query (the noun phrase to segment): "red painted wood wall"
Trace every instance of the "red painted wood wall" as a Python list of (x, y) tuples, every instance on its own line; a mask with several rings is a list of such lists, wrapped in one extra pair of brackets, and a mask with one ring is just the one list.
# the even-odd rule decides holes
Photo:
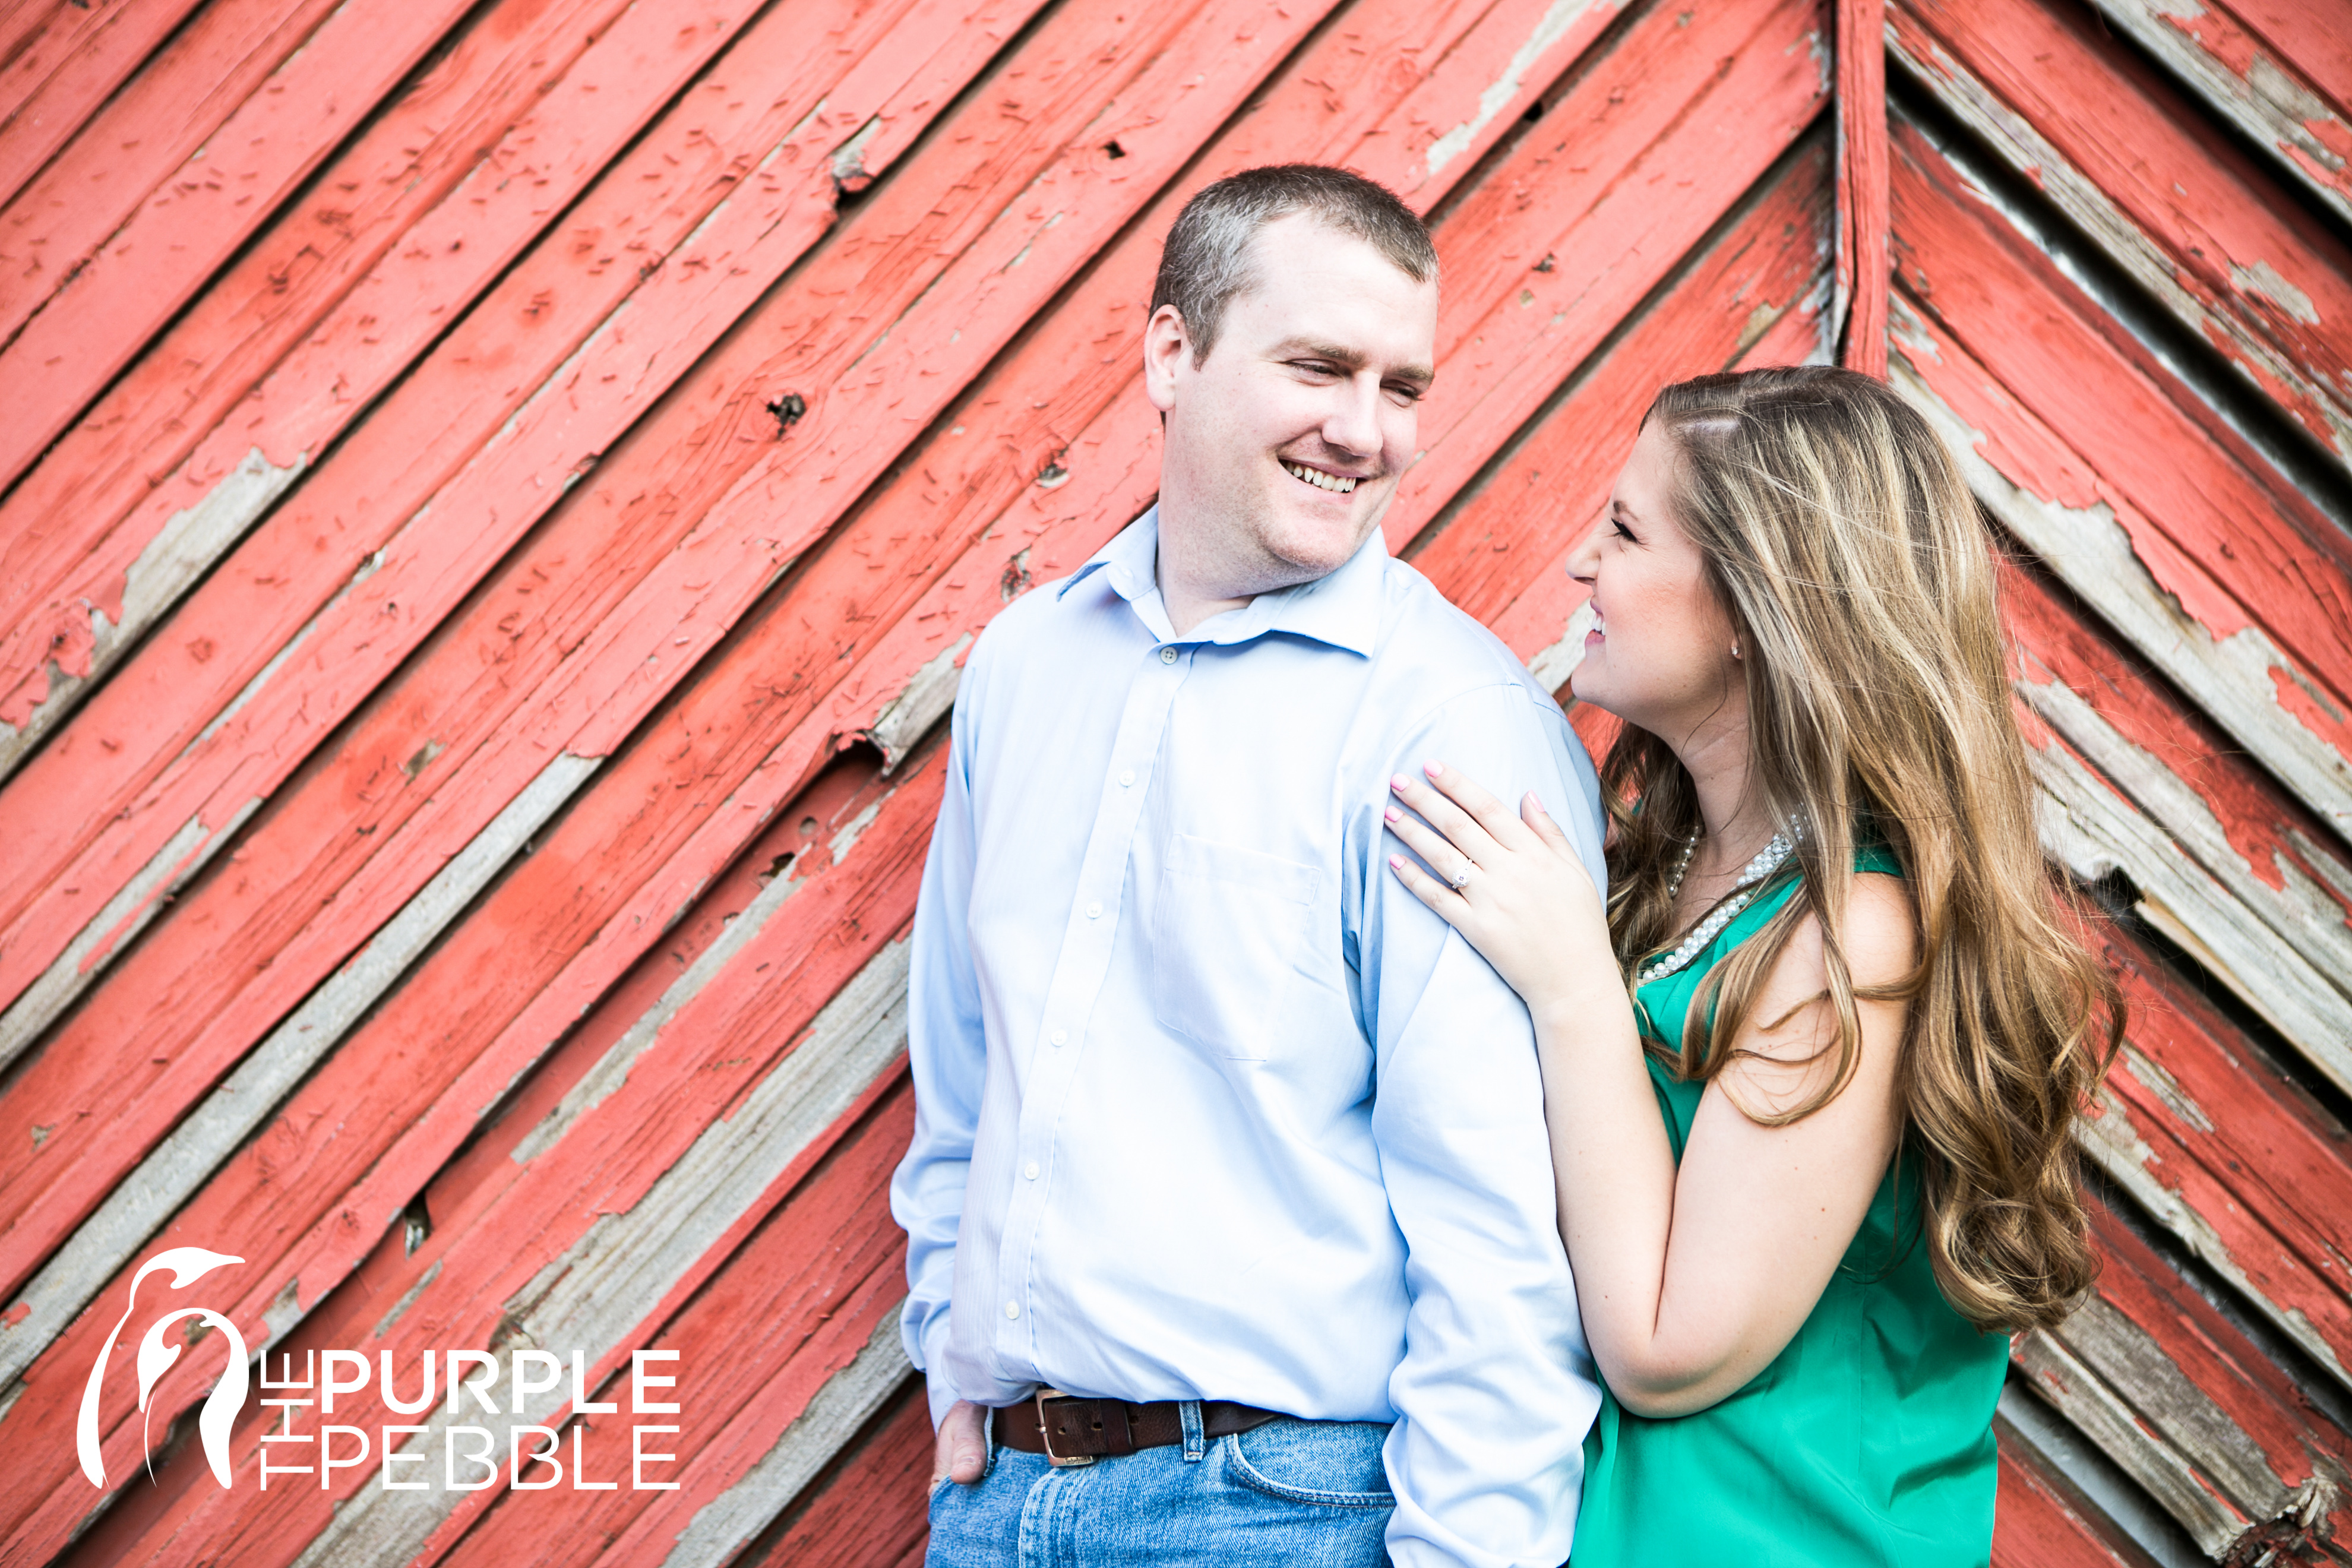
[[(906, 938), (959, 660), (993, 612), (1082, 560), (1152, 500), (1157, 428), (1135, 383), (1144, 298), (1167, 223), (1202, 184), (1249, 163), (1312, 158), (1370, 172), (1432, 217), (1444, 266), (1441, 378), (1389, 542), (1562, 687), (1582, 633), (1562, 556), (1591, 521), (1657, 384), (1726, 366), (1835, 357), (1883, 370), (1950, 436), (2006, 547), (2020, 713), (2035, 747), (2051, 854), (2116, 912), (2106, 938), (2136, 1005), (2130, 1044), (2081, 1140), (2097, 1179), (2105, 1284), (2069, 1325), (2020, 1341), (2002, 1417), (2001, 1564), (2351, 1562), (2352, 1157), (2352, 3), (2324, 0), (5, 0), (0, 5), (0, 1562), (33, 1563), (895, 1563), (919, 1560), (929, 1429), (894, 1331), (904, 1254), (883, 1191), (910, 1127), (900, 1009)], [(127, 1328), (93, 1406), (105, 1489), (76, 1462), (83, 1393), (142, 1259), (178, 1245), (237, 1256), (186, 1290), (142, 1285), (142, 1311), (199, 1300), (235, 1326), (270, 1377), (337, 1348), (393, 1356), (403, 1396), (425, 1350), (548, 1351), (624, 1403), (634, 1351), (677, 1352), (663, 1490), (550, 1489), (385, 1491), (373, 1462), (317, 1475), (320, 1407), (247, 1405), (219, 1487), (196, 1428), (221, 1354), (199, 1336), (141, 1411)], [(625, 1469), (631, 1415), (572, 1411), (570, 1375), (525, 1415), (429, 1415), (428, 1454), (451, 1422), (563, 1431), (563, 1463)], [(332, 1414), (360, 1431), (405, 1420), (373, 1384)]]

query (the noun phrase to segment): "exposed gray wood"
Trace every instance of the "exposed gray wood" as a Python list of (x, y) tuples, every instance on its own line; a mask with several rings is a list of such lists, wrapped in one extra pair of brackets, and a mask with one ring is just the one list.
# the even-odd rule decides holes
[(2347, 842), (2352, 842), (2352, 762), (2282, 705), (2272, 671), (2304, 680), (2304, 672), (2256, 626), (2248, 626), (2219, 640), (2178, 607), (2133, 552), (2131, 540), (2105, 502), (2077, 510), (2036, 495), (2003, 473), (1982, 454), (1983, 437), (1944, 404), (1909, 364), (1906, 353), (1933, 353), (1932, 337), (1897, 296), (1890, 310), (1895, 346), (1889, 378), (1949, 443), (1979, 501), (2047, 566)]
[(2143, 915), (2201, 960), (2330, 1079), (2352, 1093), (2352, 1001), (2165, 833), (2060, 745), (2032, 751), (2030, 759), (2044, 798), (2040, 825), (2044, 848), (2086, 883), (2120, 869), (2140, 890)]
[(286, 1096), (329, 1052), (600, 765), (597, 760), (560, 755), (354, 955), (260, 1044), (156, 1146), (79, 1227), (18, 1297), (21, 1313), (0, 1322), (0, 1384), (17, 1376), (255, 1131)]
[(184, 824), (85, 925), (39, 977), (0, 1014), (0, 1068), (15, 1058), (74, 1003), (106, 967), (112, 955), (126, 947), (163, 907), (170, 896), (194, 876), (262, 803), (252, 797), (218, 828), (208, 828), (199, 815)]
[(2118, 1392), (2157, 1434), (2174, 1447), (2244, 1514), (2252, 1519), (2271, 1518), (2289, 1505), (2293, 1489), (2274, 1473), (2259, 1446), (2210, 1398), (2188, 1379), (2160, 1344), (2103, 1298), (2094, 1297), (2053, 1332), (2056, 1340)]
[[(2352, 1390), (2352, 1371), (2299, 1309), (2284, 1307), (2269, 1296), (2237, 1259), (2214, 1226), (2177, 1192), (2158, 1180), (2152, 1167), (2155, 1153), (2132, 1121), (2129, 1109), (2110, 1092), (2101, 1092), (2101, 1114), (2075, 1121), (2075, 1144), (2105, 1177), (2126, 1192), (2141, 1209), (2188, 1247), (2193, 1254), (2288, 1338), (2347, 1388)], [(2136, 1077), (2140, 1076), (2137, 1061), (2130, 1065)]]
[(2262, 378), (2290, 388), (2321, 412), (2331, 430), (2337, 456), (2352, 461), (2352, 388), (2336, 386), (2283, 352), (2255, 324), (2235, 311), (2214, 309), (2180, 281), (2179, 262), (2042, 135), (2028, 118), (2013, 110), (1939, 46), (1922, 57), (1906, 48), (1892, 23), (1886, 31), (1890, 61), (1900, 68), (2009, 167), (2032, 184), (2116, 265), (2198, 339), (2221, 346), (2251, 391), (2274, 396)]
[[(651, 1331), (644, 1314), (664, 1300), (810, 1143), (851, 1107), (904, 1051), (908, 946), (903, 939), (885, 946), (812, 1021), (807, 1037), (774, 1068), (730, 1118), (714, 1123), (627, 1213), (605, 1215), (505, 1306), (513, 1345), (581, 1352), (590, 1364), (601, 1364)], [(366, 1568), (408, 1561), (468, 1494), (441, 1491), (395, 1492), (362, 1488), (298, 1558), (298, 1568)], [(502, 1455), (518, 1418), (472, 1411), (467, 1420), (494, 1431)], [(415, 1452), (438, 1449), (438, 1426), (411, 1441)], [(543, 1413), (537, 1424), (559, 1424)]]
[(2140, 1552), (2154, 1568), (2204, 1568), (2210, 1561), (2180, 1527), (2079, 1432), (2047, 1405), (2027, 1391), (2014, 1374), (2001, 1392), (1992, 1426), (2003, 1450), (2030, 1455), (2044, 1471), (2060, 1477), (2077, 1495), (2083, 1513), (2104, 1521)]
[(2118, 1393), (2064, 1346), (2044, 1331), (2033, 1331), (2021, 1337), (2015, 1351), (2016, 1360), (2045, 1399), (2118, 1468), (2137, 1482), (2173, 1517), (2209, 1556), (2219, 1559), (2250, 1522), (2204, 1482), (2188, 1458), (2162, 1436), (2149, 1428)]
[[(2238, 851), (2220, 817), (2198, 792), (2156, 756), (2121, 734), (2083, 697), (2055, 679), (2044, 681), (2031, 675), (2014, 685), (2021, 697), (2109, 783), (2170, 837), (2174, 844), (2225, 889), (2239, 906), (2235, 918), (2251, 917), (2305, 959), (2317, 976), (2352, 998), (2352, 929), (2335, 893), (2285, 854), (2273, 855), (2268, 879)], [(2345, 865), (2342, 851), (2296, 834), (2298, 851), (2338, 889), (2352, 885), (2352, 866)]]
[[(2352, 222), (2352, 204), (2345, 190), (2346, 159), (2336, 148), (2352, 145), (2352, 126), (2287, 65), (2255, 40), (2244, 39), (2247, 64), (2242, 77), (2198, 43), (2193, 36), (2200, 20), (2212, 15), (2197, 0), (2091, 0), (2107, 21), (2164, 63), (2216, 113), (2232, 123), (2272, 155), (2280, 167), (2340, 217)], [(2225, 30), (2238, 32), (2235, 23), (2216, 17)]]
[(781, 1435), (774, 1447), (730, 1488), (698, 1510), (664, 1561), (664, 1568), (719, 1568), (791, 1504), (831, 1459), (896, 1394), (912, 1370), (900, 1342), (898, 1307), (885, 1315), (852, 1364), (834, 1375)]

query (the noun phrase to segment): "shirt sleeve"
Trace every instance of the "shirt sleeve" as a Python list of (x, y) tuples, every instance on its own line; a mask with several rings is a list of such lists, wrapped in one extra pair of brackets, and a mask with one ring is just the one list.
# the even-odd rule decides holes
[(890, 1192), (892, 1215), (908, 1236), (908, 1296), (899, 1326), (905, 1351), (914, 1366), (924, 1371), (934, 1426), (959, 1397), (946, 1369), (955, 1248), (982, 1103), (986, 1043), (966, 930), (975, 853), (969, 756), (979, 650), (974, 650), (955, 703), (942, 798), (920, 887), (913, 930), (908, 994), (908, 1045), (917, 1121), (909, 1150), (894, 1173)]
[[(1582, 1442), (1601, 1400), (1561, 1239), (1531, 1019), (1518, 997), (1465, 941), (1420, 902), (1386, 865), (1403, 846), (1381, 827), (1384, 799), (1369, 803), (1358, 936), (1363, 999), (1378, 1070), (1372, 1128), (1394, 1216), (1408, 1246), (1406, 1350), (1390, 1382), (1396, 1419), (1384, 1455), (1397, 1502), (1386, 1540), (1398, 1568), (1553, 1568), (1568, 1556), (1582, 1482)], [(1402, 773), (1441, 760), (1509, 803), (1534, 789), (1605, 889), (1597, 780), (1581, 745), (1546, 697), (1507, 684), (1456, 697), (1405, 736), (1389, 767)]]

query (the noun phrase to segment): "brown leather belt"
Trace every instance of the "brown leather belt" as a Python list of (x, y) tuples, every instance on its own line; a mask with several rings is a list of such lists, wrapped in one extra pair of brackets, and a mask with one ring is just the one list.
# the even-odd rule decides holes
[[(1030, 1402), (993, 1408), (993, 1439), (1019, 1451), (1045, 1456), (1057, 1468), (1090, 1465), (1098, 1458), (1128, 1456), (1140, 1449), (1182, 1442), (1181, 1406), (1175, 1400), (1137, 1404), (1113, 1399), (1082, 1399), (1042, 1388)], [(1246, 1431), (1280, 1417), (1278, 1413), (1226, 1401), (1202, 1401), (1200, 1405), (1203, 1437), (1215, 1438)]]

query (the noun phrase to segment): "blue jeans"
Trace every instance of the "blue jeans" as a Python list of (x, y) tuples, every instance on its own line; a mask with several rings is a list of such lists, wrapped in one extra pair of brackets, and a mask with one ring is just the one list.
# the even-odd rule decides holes
[(1381, 1458), (1387, 1425), (1280, 1419), (1249, 1431), (1204, 1442), (1195, 1407), (1186, 1409), (1187, 1442), (1057, 1470), (1043, 1457), (995, 1446), (982, 1480), (968, 1486), (942, 1480), (931, 1493), (927, 1568), (1379, 1568), (1388, 1563), (1382, 1538), (1394, 1502)]

